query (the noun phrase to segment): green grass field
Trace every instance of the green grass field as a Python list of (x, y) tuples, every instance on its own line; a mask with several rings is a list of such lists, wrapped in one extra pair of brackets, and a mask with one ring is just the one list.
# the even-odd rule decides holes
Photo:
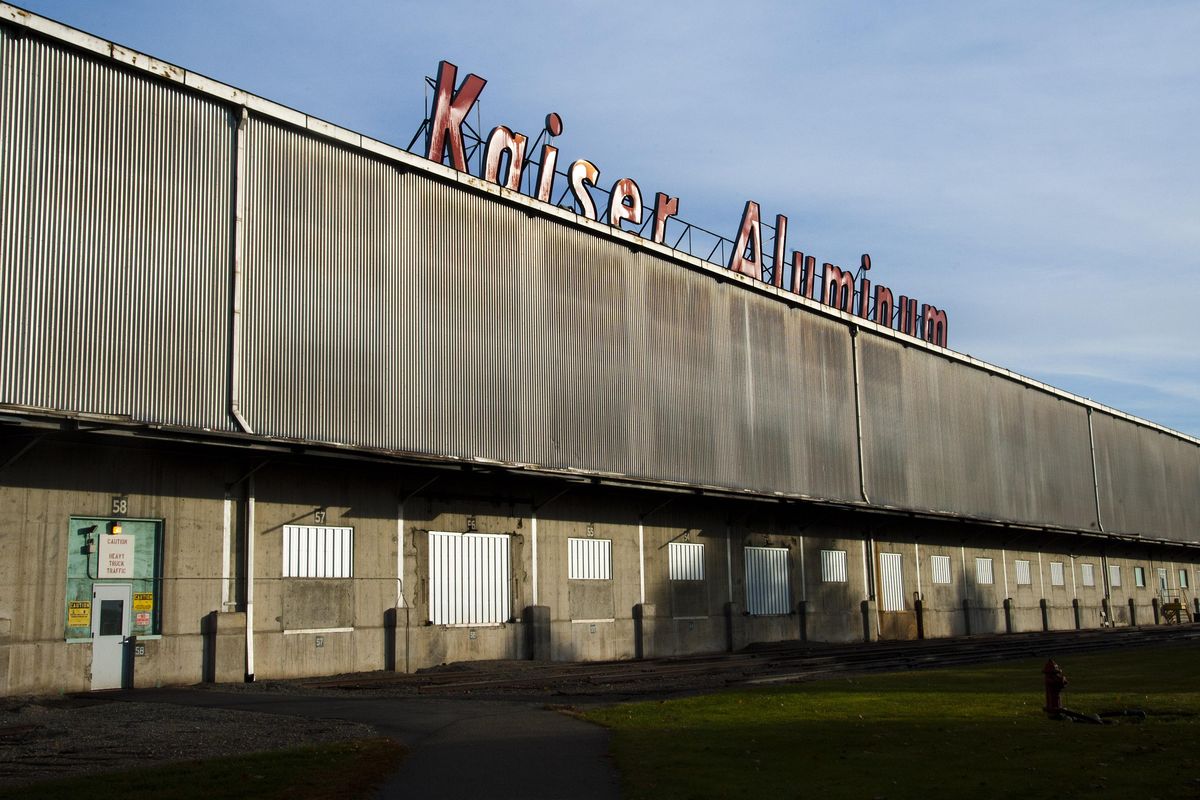
[(1137, 707), (1151, 713), (1147, 721), (1100, 726), (1049, 720), (1043, 712), (1042, 659), (974, 667), (874, 675), (655, 702), (633, 703), (589, 711), (585, 716), (614, 730), (612, 750), (629, 798), (889, 798), (1103, 798), (1200, 798), (1200, 646), (1191, 644), (1063, 657), (1059, 662), (1069, 681), (1063, 705), (1086, 713)]
[(405, 752), (400, 745), (388, 739), (369, 739), (243, 756), (164, 764), (139, 770), (94, 775), (44, 782), (22, 788), (0, 791), (0, 798), (85, 798), (89, 800), (128, 800), (132, 798), (171, 798), (175, 800), (212, 800), (216, 798), (269, 798), (273, 800), (355, 800), (369, 795), (370, 791), (396, 770)]

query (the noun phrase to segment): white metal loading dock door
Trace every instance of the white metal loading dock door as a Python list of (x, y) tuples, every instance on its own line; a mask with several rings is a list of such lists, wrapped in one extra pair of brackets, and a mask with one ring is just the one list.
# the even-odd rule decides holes
[(788, 552), (787, 548), (757, 547), (746, 546), (744, 552), (746, 583), (746, 612), (752, 615), (775, 615), (788, 614), (790, 610)]
[(902, 555), (895, 553), (880, 553), (880, 564), (882, 599), (882, 612), (905, 611), (904, 593), (902, 579)]
[(429, 610), (431, 623), (441, 625), (493, 625), (506, 622), (510, 617), (510, 582), (509, 535), (430, 531), (429, 536)]

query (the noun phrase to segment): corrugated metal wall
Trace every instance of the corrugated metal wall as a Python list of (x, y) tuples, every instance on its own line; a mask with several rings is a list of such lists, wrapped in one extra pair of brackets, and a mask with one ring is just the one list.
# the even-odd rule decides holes
[(843, 499), (856, 497), (857, 454), (848, 338), (841, 327), (592, 235), (409, 173), (267, 122), (250, 125), (246, 340), (243, 378), (245, 415), (258, 433), (736, 487), (786, 490)]
[(932, 578), (932, 582), (936, 584), (947, 584), (951, 583), (951, 565), (949, 556), (934, 555), (930, 557), (930, 561)]
[(283, 525), (282, 577), (311, 578), (353, 578), (354, 551), (353, 546), (353, 527)]
[(905, 604), (902, 573), (902, 555), (897, 553), (886, 553), (880, 552), (881, 610), (886, 612), (905, 611)]
[(847, 555), (845, 550), (821, 550), (821, 574), (823, 582), (847, 582)]
[(0, 402), (227, 430), (227, 379), (233, 127), (230, 112), (217, 104), (29, 37), (17, 39), (6, 28), (0, 35), (0, 380)]
[[(239, 403), (255, 432), (264, 435), (850, 501), (861, 499), (851, 338), (848, 326), (597, 235), (396, 166), (346, 146), (252, 115), (247, 129), (244, 342)], [(6, 31), (0, 37), (0, 402), (228, 431), (236, 124), (240, 110), (91, 55)], [(1098, 530), (1086, 409), (1081, 405), (867, 331), (859, 337), (865, 488), (874, 504)], [(1097, 412), (1094, 417), (1102, 521), (1106, 530), (1194, 540), (1200, 527), (1200, 446)]]
[(747, 546), (744, 550), (745, 572), (746, 612), (752, 615), (777, 615), (790, 613), (790, 592), (788, 550), (784, 548)]
[(704, 543), (693, 543), (671, 542), (669, 546), (669, 579), (677, 581), (703, 581), (705, 576), (704, 567)]
[(568, 538), (568, 578), (574, 580), (612, 580), (612, 540), (598, 539)]
[(1130, 422), (1101, 413), (1093, 413), (1096, 454), (1096, 473), (1101, 499), (1101, 517), (1106, 531), (1136, 533), (1194, 541), (1200, 538), (1200, 448), (1165, 434), (1143, 428)]
[(1085, 529), (1097, 529), (1091, 457), (1086, 410), (1078, 405), (929, 353), (875, 336), (861, 335), (860, 357), (863, 403), (864, 462), (871, 501), (900, 507), (950, 511), (989, 518), (1058, 524)]
[(511, 616), (511, 600), (510, 581), (511, 573), (509, 536), (500, 534), (472, 534), (430, 531), (429, 536), (429, 613), (432, 624), (455, 625), (486, 625), (507, 622)]

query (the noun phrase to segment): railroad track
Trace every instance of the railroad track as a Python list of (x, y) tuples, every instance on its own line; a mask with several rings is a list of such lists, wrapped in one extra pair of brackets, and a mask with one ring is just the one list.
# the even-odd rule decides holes
[(632, 695), (661, 694), (730, 686), (794, 682), (842, 674), (936, 668), (1033, 657), (1045, 657), (1125, 647), (1200, 640), (1200, 624), (1041, 633), (1002, 634), (949, 639), (842, 644), (787, 642), (754, 645), (740, 652), (671, 657), (633, 661), (566, 663), (504, 662), (473, 662), (411, 674), (382, 672), (348, 675), (299, 683), (306, 688), (378, 691), (432, 696), (537, 694), (554, 695)]

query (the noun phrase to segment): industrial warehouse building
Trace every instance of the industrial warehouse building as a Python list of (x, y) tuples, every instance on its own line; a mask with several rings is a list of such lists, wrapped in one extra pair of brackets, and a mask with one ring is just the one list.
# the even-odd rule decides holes
[(1168, 612), (1188, 620), (1200, 567), (1200, 442), (757, 280), (0, 3), (0, 544), (0, 692), (15, 693), (414, 669), (467, 658), (615, 659), (722, 650), (785, 639), (839, 641), (1157, 623)]

